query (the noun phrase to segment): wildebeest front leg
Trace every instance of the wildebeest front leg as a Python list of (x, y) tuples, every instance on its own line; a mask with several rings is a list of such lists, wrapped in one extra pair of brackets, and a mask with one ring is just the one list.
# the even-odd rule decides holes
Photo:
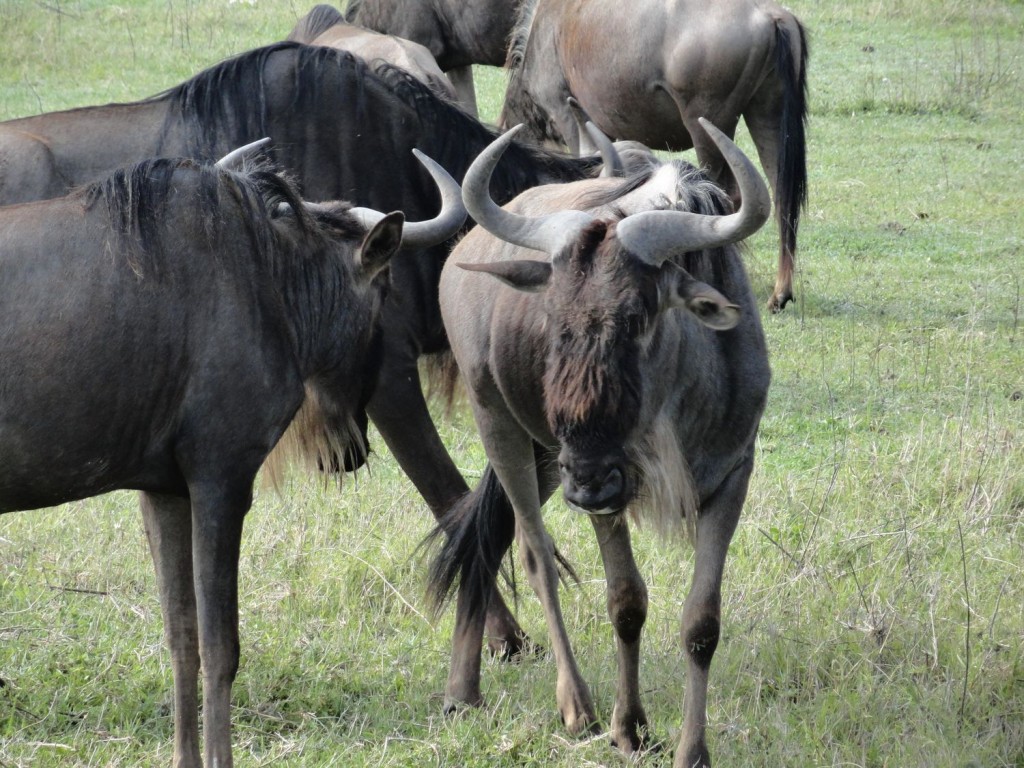
[(166, 640), (170, 652), (174, 683), (174, 745), (173, 764), (175, 768), (193, 768), (201, 766), (198, 725), (198, 676), (200, 668), (197, 615), (193, 583), (191, 510), (188, 500), (179, 497), (141, 493), (140, 502), (144, 524), (155, 566)]
[(597, 729), (597, 720), (590, 691), (576, 664), (565, 627), (558, 598), (559, 581), (554, 553), (554, 545), (543, 524), (541, 509), (542, 498), (532, 441), (509, 415), (502, 419), (477, 409), (477, 420), (492, 465), (512, 503), (516, 520), (516, 539), (519, 545), (519, 552), (528, 581), (542, 603), (551, 646), (557, 669), (556, 699), (563, 721), (571, 734)]
[(239, 658), (238, 615), (238, 564), (243, 520), (251, 502), (251, 487), (231, 491), (212, 484), (191, 487), (193, 526), (192, 548), (195, 579), (200, 651), (203, 677), (203, 709), (204, 751), (207, 768), (228, 768), (232, 767), (230, 709), (231, 688), (237, 671)]
[(552, 541), (543, 526), (538, 509), (536, 513), (528, 512), (524, 515), (516, 507), (516, 537), (521, 558), (528, 581), (542, 603), (551, 646), (557, 668), (556, 701), (563, 721), (568, 731), (573, 734), (599, 730), (591, 693), (577, 666), (568, 637), (558, 599), (558, 577)]
[[(459, 498), (469, 492), (468, 486), (449, 455), (430, 416), (422, 390), (414, 353), (398, 354), (388, 348), (377, 388), (366, 410), (391, 452), (427, 503), (435, 517), (439, 519)], [(495, 587), (487, 610), (486, 629), (490, 651), (501, 658), (513, 658), (521, 653), (527, 642), (526, 636)]]
[(647, 741), (648, 721), (640, 699), (639, 688), (639, 665), (641, 632), (647, 616), (648, 600), (647, 590), (633, 557), (627, 521), (624, 517), (590, 516), (601, 552), (606, 580), (608, 614), (616, 636), (618, 674), (615, 704), (610, 729), (611, 742), (625, 753), (639, 751)]
[(749, 458), (730, 475), (712, 498), (704, 502), (696, 524), (695, 564), (691, 588), (684, 605), (681, 632), (681, 637), (687, 659), (687, 676), (683, 728), (674, 761), (674, 768), (710, 768), (711, 762), (705, 739), (707, 690), (710, 664), (718, 643), (720, 632), (721, 586), (727, 550), (739, 519), (753, 463)]

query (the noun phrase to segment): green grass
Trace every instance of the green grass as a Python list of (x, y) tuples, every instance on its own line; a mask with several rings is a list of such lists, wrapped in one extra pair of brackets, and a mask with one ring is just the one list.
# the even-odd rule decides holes
[[(717, 766), (1024, 767), (1024, 213), (1024, 6), (1021, 2), (909, 0), (806, 1), (793, 7), (811, 30), (810, 206), (802, 225), (795, 306), (765, 321), (775, 375), (747, 509), (731, 550), (725, 581), (723, 638), (713, 665), (709, 709), (711, 749)], [(452, 616), (429, 619), (417, 546), (431, 525), (427, 509), (377, 439), (378, 456), (341, 490), (296, 474), (280, 495), (261, 489), (246, 526), (241, 578), (242, 666), (235, 687), (235, 752), (241, 765), (344, 766), (626, 766), (604, 738), (577, 740), (564, 733), (555, 710), (552, 659), (483, 666), (485, 708), (451, 720), (440, 716)], [(95, 500), (0, 518), (0, 766), (131, 766), (168, 764), (171, 755), (170, 676), (152, 570), (133, 494), (119, 493)], [(296, 2), (0, 0), (0, 118), (149, 95), (234, 52), (283, 37), (308, 6)], [(633, 540), (651, 595), (641, 681), (655, 734), (675, 743), (685, 678), (677, 627), (691, 569), (691, 553), (642, 531)], [(548, 526), (581, 573), (582, 585), (562, 591), (566, 620), (601, 713), (610, 715), (615, 675), (611, 632), (604, 614), (603, 579), (589, 525), (555, 501), (547, 509)], [(485, 462), (467, 412), (437, 417), (457, 462), (472, 476)], [(775, 235), (766, 229), (753, 238), (748, 264), (758, 294), (766, 298), (774, 278)], [(501, 72), (477, 73), (483, 115), (495, 118), (502, 94)], [(517, 611), (534, 637), (545, 637), (537, 600), (524, 594)], [(652, 768), (671, 764), (671, 749), (642, 758)]]

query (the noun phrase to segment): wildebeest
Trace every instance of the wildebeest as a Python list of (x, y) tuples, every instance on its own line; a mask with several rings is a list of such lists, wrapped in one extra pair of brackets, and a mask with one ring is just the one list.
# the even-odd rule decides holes
[(625, 4), (611, 0), (527, 0), (522, 7), (509, 52), (509, 80), (500, 125), (524, 123), (532, 140), (567, 144), (572, 152), (579, 151), (580, 139), (565, 99), (574, 96), (598, 127), (614, 139), (635, 139), (654, 149), (685, 150), (694, 147), (700, 164), (736, 199), (737, 187), (720, 152), (698, 127), (698, 118), (704, 116), (732, 137), (742, 116), (774, 193), (779, 234), (779, 263), (775, 287), (767, 305), (771, 311), (781, 310), (792, 298), (792, 279), (800, 213), (806, 201), (806, 75), (808, 52), (805, 30), (794, 15), (771, 0), (680, 0), (670, 3), (654, 0)]
[[(283, 42), (245, 53), (212, 67), (170, 90), (139, 102), (69, 110), (0, 123), (0, 204), (66, 193), (70, 187), (86, 183), (113, 168), (156, 155), (178, 155), (213, 160), (233, 148), (270, 135), (275, 141), (268, 153), (276, 163), (294, 177), (306, 200), (345, 200), (378, 210), (403, 210), (410, 219), (425, 219), (437, 211), (437, 191), (410, 154), (417, 146), (458, 179), (497, 133), (440, 98), (406, 72), (383, 64), (369, 65), (343, 51)], [(401, 252), (391, 263), (392, 286), (383, 311), (384, 354), (377, 390), (367, 410), (394, 456), (437, 516), (469, 490), (437, 432), (425, 401), (417, 360), (444, 351), (448, 345), (438, 305), (437, 285), (450, 245), (442, 244), (422, 253)], [(514, 143), (507, 151), (508, 162), (495, 173), (493, 193), (501, 202), (536, 184), (585, 178), (601, 165), (597, 158), (579, 159)], [(521, 647), (521, 630), (500, 600), (493, 603), (488, 632), (493, 650), (514, 653)]]
[(64, 198), (0, 207), (0, 512), (46, 507), (123, 488), (140, 490), (145, 526), (155, 564), (174, 678), (174, 766), (200, 766), (197, 675), (202, 668), (206, 765), (231, 766), (230, 695), (239, 660), (237, 586), (240, 539), (256, 473), (300, 409), (298, 443), (322, 461), (346, 456), (351, 467), (365, 458), (365, 411), (381, 360), (379, 318), (388, 281), (387, 263), (403, 241), (413, 247), (449, 237), (465, 219), (456, 184), (447, 179), (445, 210), (437, 220), (404, 226), (401, 212), (383, 215), (337, 203), (305, 204), (282, 177), (267, 170), (240, 174), (186, 160), (152, 159), (119, 171)]
[(521, 0), (350, 0), (346, 12), (347, 20), (363, 27), (414, 41), (426, 47), (453, 84), (463, 108), (475, 116), (477, 111), (472, 64), (501, 66), (505, 63), (509, 38)]
[(429, 50), (415, 42), (364, 28), (347, 22), (344, 16), (333, 6), (318, 4), (296, 23), (286, 40), (313, 45), (320, 45), (348, 51), (368, 61), (382, 60), (408, 71), (430, 87), (439, 96), (455, 101), (458, 97), (451, 83), (437, 64)]
[[(501, 209), (487, 196), (488, 180), (507, 138), (483, 153), (464, 178), (463, 197), (478, 225), (458, 244), (442, 274), (440, 296), (443, 317), (490, 464), (474, 493), (442, 523), (449, 535), (431, 569), (439, 599), (460, 579), (455, 636), (446, 707), (479, 703), (481, 618), (500, 559), (515, 534), (527, 579), (542, 601), (557, 669), (557, 702), (563, 721), (572, 733), (597, 726), (591, 695), (576, 665), (559, 609), (552, 540), (542, 523), (541, 506), (560, 482), (568, 504), (588, 514), (598, 539), (607, 582), (607, 608), (617, 642), (618, 688), (610, 725), (611, 740), (627, 753), (645, 746), (648, 725), (638, 686), (639, 642), (647, 611), (647, 590), (633, 559), (624, 509), (648, 512), (663, 530), (689, 528), (696, 550), (693, 580), (681, 622), (688, 673), (683, 729), (675, 761), (676, 768), (710, 765), (704, 734), (709, 666), (719, 638), (721, 580), (728, 545), (738, 521), (752, 468), (755, 435), (766, 400), (770, 375), (763, 331), (736, 242), (756, 231), (770, 215), (770, 194), (754, 167), (726, 136), (702, 121), (738, 179), (743, 206), (733, 214), (722, 191), (682, 160), (630, 181), (603, 180), (534, 188)], [(515, 522), (490, 502), (503, 487), (512, 501)]]

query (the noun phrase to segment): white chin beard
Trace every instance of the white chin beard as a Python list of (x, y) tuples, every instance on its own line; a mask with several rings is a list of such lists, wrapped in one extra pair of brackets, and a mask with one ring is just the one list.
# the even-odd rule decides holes
[(567, 499), (565, 501), (568, 507), (573, 511), (591, 516), (606, 516), (618, 514), (623, 510), (611, 508), (605, 508), (598, 510), (587, 509), (577, 505)]

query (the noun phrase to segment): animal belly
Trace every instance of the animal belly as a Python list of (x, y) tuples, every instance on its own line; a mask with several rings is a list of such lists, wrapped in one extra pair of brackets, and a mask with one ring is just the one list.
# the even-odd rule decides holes
[(87, 363), (80, 360), (77, 369), (51, 357), (47, 367), (32, 366), (11, 353), (13, 365), (0, 376), (0, 509), (6, 510), (42, 507), (100, 494), (116, 488), (143, 488), (173, 492), (183, 488), (171, 447), (174, 408), (161, 407), (168, 399), (155, 384), (125, 362), (119, 371), (105, 369), (86, 373)]
[(164, 461), (153, 461), (152, 450), (135, 451), (130, 436), (122, 434), (123, 440), (87, 440), (80, 434), (73, 440), (67, 434), (13, 428), (0, 419), (0, 512), (48, 507), (66, 502), (98, 495), (120, 488), (129, 488), (185, 494), (185, 485), (170, 456)]
[(599, 128), (614, 140), (627, 140), (638, 141), (653, 149), (675, 151), (683, 151), (692, 147), (693, 143), (682, 121), (679, 105), (663, 88), (641, 83), (608, 82), (604, 80), (581, 77), (578, 82), (571, 85), (572, 92), (583, 108)]

